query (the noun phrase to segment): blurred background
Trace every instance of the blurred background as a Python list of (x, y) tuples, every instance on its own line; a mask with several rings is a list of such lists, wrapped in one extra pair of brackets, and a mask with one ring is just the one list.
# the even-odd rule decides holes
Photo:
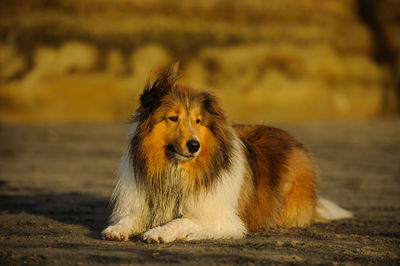
[(217, 94), (232, 121), (241, 122), (313, 121), (363, 119), (397, 115), (399, 111), (400, 79), (400, 4), (398, 0), (267, 0), (249, 0), (245, 1), (211, 0), (170, 1), (154, 0), (80, 0), (0, 0), (0, 122), (15, 123), (104, 122), (127, 121), (138, 104), (138, 97), (149, 77), (154, 80), (158, 73), (173, 62), (180, 61), (184, 75), (182, 82), (197, 88), (207, 88)]

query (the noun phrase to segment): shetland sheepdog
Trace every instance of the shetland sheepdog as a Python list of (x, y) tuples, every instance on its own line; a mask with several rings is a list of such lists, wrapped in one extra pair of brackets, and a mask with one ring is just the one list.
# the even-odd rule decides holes
[(130, 141), (121, 159), (116, 183), (111, 200), (113, 207), (109, 226), (102, 232), (103, 238), (110, 240), (127, 240), (132, 236), (140, 236), (147, 242), (165, 243), (180, 240), (242, 238), (249, 232), (284, 227), (305, 227), (313, 221), (326, 221), (336, 219), (350, 218), (352, 214), (329, 201), (316, 197), (316, 174), (312, 158), (304, 146), (284, 131), (271, 127), (259, 125), (231, 125), (224, 113), (216, 97), (208, 92), (194, 89), (177, 83), (179, 77), (176, 67), (172, 66), (167, 70), (152, 84), (148, 83), (140, 97), (140, 107), (136, 110), (129, 135)]

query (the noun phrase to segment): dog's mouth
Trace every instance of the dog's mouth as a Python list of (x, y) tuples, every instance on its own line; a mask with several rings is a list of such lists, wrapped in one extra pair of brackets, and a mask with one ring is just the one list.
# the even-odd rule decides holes
[(177, 151), (172, 144), (169, 144), (167, 147), (167, 151), (171, 153), (173, 156), (175, 158), (180, 161), (189, 161), (193, 160), (196, 156), (196, 154), (185, 154)]

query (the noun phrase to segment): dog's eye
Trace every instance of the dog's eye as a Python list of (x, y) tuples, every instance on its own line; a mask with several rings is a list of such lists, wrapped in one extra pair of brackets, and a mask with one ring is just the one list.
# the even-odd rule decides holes
[(178, 117), (176, 116), (170, 116), (172, 117), (168, 117), (168, 119), (174, 122), (177, 122), (178, 121)]
[(196, 119), (196, 124), (198, 124), (202, 121), (200, 119)]

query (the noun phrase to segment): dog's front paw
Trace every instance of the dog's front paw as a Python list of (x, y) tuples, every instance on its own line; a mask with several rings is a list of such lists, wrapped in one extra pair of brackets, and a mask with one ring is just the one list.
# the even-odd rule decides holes
[(113, 225), (109, 226), (105, 229), (102, 231), (102, 235), (103, 239), (115, 241), (127, 241), (129, 238), (129, 231), (123, 226), (116, 224), (118, 225)]
[(156, 227), (149, 230), (143, 234), (143, 240), (148, 242), (149, 243), (167, 243), (172, 242), (177, 239), (176, 238), (176, 234), (172, 231), (174, 230), (169, 230), (168, 228), (162, 227), (158, 226), (160, 227)]

